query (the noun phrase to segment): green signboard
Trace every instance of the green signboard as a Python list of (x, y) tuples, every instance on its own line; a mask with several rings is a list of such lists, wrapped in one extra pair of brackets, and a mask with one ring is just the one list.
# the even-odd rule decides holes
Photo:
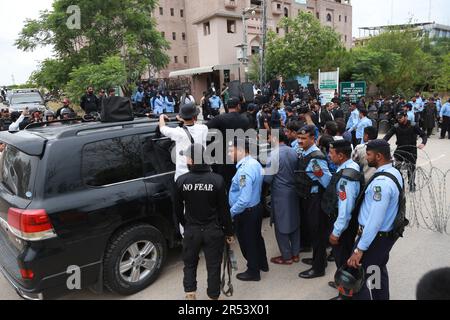
[(360, 82), (342, 82), (340, 85), (340, 94), (342, 98), (348, 96), (349, 96), (352, 102), (356, 102), (360, 97), (366, 96), (367, 90), (367, 86), (366, 82), (362, 81), (358, 81)]

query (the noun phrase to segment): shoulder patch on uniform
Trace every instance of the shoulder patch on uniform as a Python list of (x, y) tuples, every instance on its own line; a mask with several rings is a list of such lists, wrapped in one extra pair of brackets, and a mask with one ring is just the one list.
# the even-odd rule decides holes
[(313, 160), (313, 173), (316, 177), (320, 178), (324, 176), (324, 172), (323, 171), (317, 160)]
[(340, 187), (339, 194), (339, 198), (341, 201), (345, 201), (347, 198), (346, 190), (345, 185), (342, 184)]
[(241, 175), (240, 178), (240, 187), (242, 188), (246, 186), (246, 180), (247, 180), (245, 175)]
[(375, 186), (374, 189), (374, 194), (373, 199), (378, 202), (382, 200), (382, 190), (381, 186)]

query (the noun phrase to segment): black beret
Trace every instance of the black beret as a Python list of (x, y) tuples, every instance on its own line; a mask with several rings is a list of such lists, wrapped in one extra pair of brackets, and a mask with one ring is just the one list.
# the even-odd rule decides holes
[(367, 146), (367, 150), (370, 151), (375, 150), (373, 151), (389, 149), (390, 151), (390, 144), (386, 141), (382, 139), (376, 139), (378, 140), (373, 140), (368, 143)]
[(337, 140), (330, 143), (330, 148), (336, 149), (337, 148), (351, 148), (351, 143), (345, 140)]
[(297, 134), (304, 134), (302, 135), (308, 134), (312, 136), (314, 136), (316, 132), (316, 127), (312, 125), (308, 125), (306, 126), (305, 126), (297, 132), (299, 133)]

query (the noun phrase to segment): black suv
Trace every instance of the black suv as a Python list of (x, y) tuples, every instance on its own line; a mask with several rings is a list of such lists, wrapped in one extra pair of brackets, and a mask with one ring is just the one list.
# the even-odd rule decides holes
[(166, 259), (167, 249), (181, 244), (173, 218), (170, 197), (167, 186), (173, 181), (175, 167), (170, 160), (170, 141), (159, 134), (157, 122), (149, 119), (120, 123), (84, 123), (68, 125), (61, 124), (44, 128), (33, 128), (13, 134), (0, 132), (0, 141), (6, 144), (6, 148), (0, 157), (0, 270), (21, 296), (28, 299), (42, 299), (55, 298), (69, 292), (69, 280), (76, 270), (80, 271), (82, 288), (92, 287), (100, 292), (103, 287), (122, 295), (134, 294), (150, 285), (158, 276)]

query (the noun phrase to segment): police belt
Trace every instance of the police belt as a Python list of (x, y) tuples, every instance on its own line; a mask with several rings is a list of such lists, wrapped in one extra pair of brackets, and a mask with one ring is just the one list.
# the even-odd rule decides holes
[(253, 207), (249, 208), (248, 208), (244, 210), (245, 213), (249, 212), (253, 212), (261, 208), (261, 206), (263, 205), (259, 204)]
[[(382, 238), (393, 238), (394, 236), (394, 232), (392, 231), (390, 232), (378, 232), (376, 236)], [(359, 229), (357, 234), (359, 238), (360, 237), (361, 237), (363, 233), (364, 229), (364, 227), (363, 226), (359, 226)]]

